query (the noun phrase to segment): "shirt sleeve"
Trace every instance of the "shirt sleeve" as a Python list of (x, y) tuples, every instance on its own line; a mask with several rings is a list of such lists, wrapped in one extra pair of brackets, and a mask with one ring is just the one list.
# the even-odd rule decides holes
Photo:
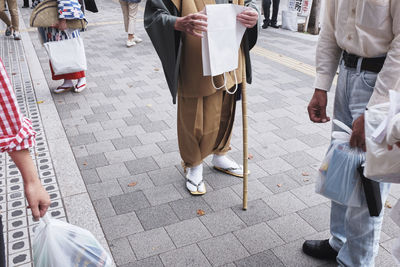
[(316, 78), (314, 84), (314, 88), (329, 91), (336, 73), (341, 55), (342, 49), (337, 45), (337, 41), (335, 35), (335, 1), (326, 1), (325, 11), (323, 24), (317, 47), (316, 54)]
[(36, 134), (32, 127), (32, 122), (28, 119), (23, 117), (17, 105), (16, 98), (4, 66), (2, 61), (0, 58), (0, 152), (9, 152), (26, 149), (33, 146), (35, 143), (35, 136)]
[(84, 19), (84, 15), (78, 0), (57, 0), (58, 6), (59, 19), (65, 19), (69, 20), (76, 19)]
[(378, 75), (373, 94), (368, 104), (368, 107), (389, 101), (389, 90), (400, 91), (400, 27), (400, 1), (391, 1), (391, 17), (393, 21), (392, 29), (394, 37), (389, 48), (384, 65), (381, 71)]

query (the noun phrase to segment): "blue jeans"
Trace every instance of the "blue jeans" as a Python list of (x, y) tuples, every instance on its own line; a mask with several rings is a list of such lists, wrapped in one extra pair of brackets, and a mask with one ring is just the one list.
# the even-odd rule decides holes
[[(383, 208), (379, 217), (370, 217), (368, 208), (363, 190), (362, 202), (361, 207), (348, 207), (332, 201), (330, 229), (332, 236), (329, 241), (331, 246), (338, 252), (337, 262), (342, 266), (363, 267), (374, 266), (374, 261), (378, 252), (381, 227), (384, 213)], [(356, 69), (348, 68), (341, 64), (335, 97), (334, 110), (334, 118), (341, 121), (351, 128), (353, 123), (358, 117), (364, 113), (367, 104), (372, 94), (377, 77), (376, 73), (360, 70), (361, 66), (360, 61)], [(385, 202), (389, 192), (390, 184), (380, 183), (382, 202)], [(335, 132), (341, 130), (334, 127)]]

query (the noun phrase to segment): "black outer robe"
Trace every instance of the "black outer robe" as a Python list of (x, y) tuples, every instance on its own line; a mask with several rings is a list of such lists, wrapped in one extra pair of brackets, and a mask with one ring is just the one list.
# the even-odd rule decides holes
[[(176, 18), (180, 16), (179, 12), (171, 0), (147, 0), (144, 15), (144, 27), (151, 40), (156, 51), (161, 61), (172, 98), (174, 104), (176, 104), (176, 98), (178, 86), (178, 81), (179, 69), (182, 45), (181, 36), (181, 32), (174, 29)], [(245, 57), (246, 75), (247, 83), (251, 84), (252, 80), (252, 76), (250, 55), (249, 51), (255, 46), (258, 36), (258, 24), (251, 28), (247, 29), (244, 35), (242, 43)]]

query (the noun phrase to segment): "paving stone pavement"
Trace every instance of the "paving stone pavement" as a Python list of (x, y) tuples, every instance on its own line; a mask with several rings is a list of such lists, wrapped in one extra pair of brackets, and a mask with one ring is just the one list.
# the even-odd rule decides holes
[[(30, 151), (38, 170), (41, 181), (50, 196), (52, 202), (48, 212), (52, 217), (63, 220), (66, 220), (65, 210), (54, 169), (45, 132), (43, 126), (38, 106), (38, 102), (33, 89), (33, 84), (30, 77), (30, 73), (22, 44), (22, 42), (17, 42), (1, 35), (0, 40), (0, 56), (4, 63), (13, 85), (20, 110), (25, 116), (30, 118), (34, 129), (37, 133), (36, 139), (37, 143), (35, 148)], [(32, 266), (31, 241), (33, 229), (38, 222), (33, 222), (30, 210), (26, 209), (27, 203), (24, 198), (23, 182), (19, 171), (14, 163), (7, 154), (2, 153), (0, 156), (0, 210), (2, 213), (5, 240), (7, 240), (6, 249), (8, 266)]]
[[(310, 123), (305, 109), (312, 93), (313, 75), (297, 71), (271, 59), (268, 55), (252, 54), (254, 82), (248, 89), (249, 137), (249, 149), (253, 157), (248, 163), (252, 173), (249, 177), (249, 210), (241, 210), (241, 180), (213, 171), (208, 157), (205, 161), (204, 172), (208, 193), (201, 197), (193, 197), (186, 191), (177, 143), (176, 126), (176, 107), (172, 103), (159, 60), (142, 26), (144, 2), (140, 6), (137, 25), (137, 31), (144, 41), (133, 48), (126, 48), (121, 11), (117, 1), (97, 0), (101, 13), (87, 15), (90, 25), (87, 32), (83, 33), (88, 61), (88, 89), (81, 93), (52, 95), (80, 171), (117, 265), (122, 267), (141, 266), (332, 266), (326, 262), (311, 259), (300, 252), (304, 239), (329, 237), (329, 201), (313, 192), (319, 164), (327, 148), (330, 135), (330, 124), (320, 125)], [(261, 31), (258, 47), (313, 66), (317, 37), (279, 30), (269, 29)], [(385, 215), (377, 266), (395, 266), (390, 254), (394, 238), (399, 237), (399, 228)], [(50, 88), (56, 88), (60, 83), (51, 80), (47, 56), (38, 41), (36, 32), (29, 31)], [(230, 154), (237, 161), (241, 161), (241, 109), (238, 107)], [(400, 187), (393, 186), (389, 200), (393, 205), (400, 196)], [(30, 10), (21, 10), (26, 23)], [(206, 211), (204, 217), (197, 214), (199, 209)], [(332, 115), (332, 100), (328, 111)], [(7, 164), (2, 157), (3, 169)]]

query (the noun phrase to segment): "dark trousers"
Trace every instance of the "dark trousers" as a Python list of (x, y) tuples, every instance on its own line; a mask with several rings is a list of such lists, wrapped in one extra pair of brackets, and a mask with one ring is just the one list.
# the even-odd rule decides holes
[(264, 24), (268, 25), (269, 23), (274, 24), (278, 23), (277, 22), (277, 16), (278, 16), (280, 0), (272, 0), (273, 9), (272, 16), (270, 19), (270, 14), (271, 0), (262, 0), (262, 5), (264, 12)]
[(4, 267), (6, 266), (5, 259), (5, 247), (4, 243), (3, 228), (2, 221), (2, 217), (0, 214), (0, 267)]
[[(24, 3), (23, 6), (29, 7), (29, 0), (24, 0), (23, 3)], [(32, 4), (33, 4), (33, 0), (32, 0)]]

